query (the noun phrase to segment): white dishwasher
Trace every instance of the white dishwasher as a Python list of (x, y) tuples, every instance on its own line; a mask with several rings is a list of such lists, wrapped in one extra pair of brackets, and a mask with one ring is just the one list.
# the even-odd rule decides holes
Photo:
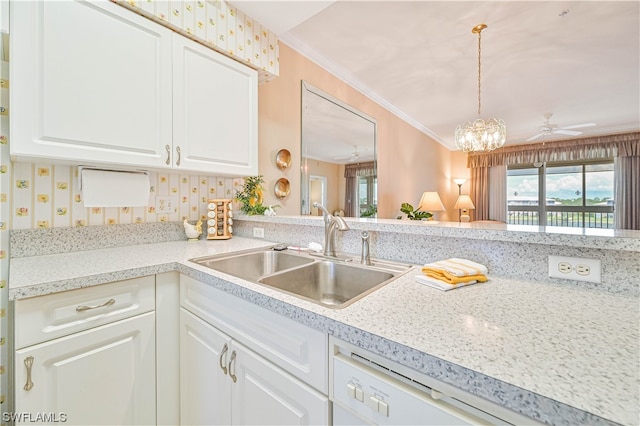
[(330, 396), (333, 403), (333, 425), (375, 424), (380, 425), (497, 425), (513, 424), (525, 422), (529, 424), (535, 423), (532, 419), (521, 416), (495, 404), (440, 382), (430, 377), (335, 338), (331, 337), (329, 346), (332, 350)]

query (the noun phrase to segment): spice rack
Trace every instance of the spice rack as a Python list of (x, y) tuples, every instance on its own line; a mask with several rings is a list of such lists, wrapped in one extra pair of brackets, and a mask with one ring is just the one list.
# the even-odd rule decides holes
[(233, 232), (233, 214), (232, 199), (209, 199), (207, 206), (207, 239), (231, 239)]

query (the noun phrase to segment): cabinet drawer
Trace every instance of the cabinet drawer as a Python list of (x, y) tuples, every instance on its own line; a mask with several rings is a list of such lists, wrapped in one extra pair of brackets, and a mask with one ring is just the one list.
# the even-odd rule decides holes
[(129, 317), (155, 309), (155, 276), (149, 276), (86, 288), (26, 299), (15, 301), (15, 345), (17, 349)]
[(181, 306), (256, 352), (281, 368), (325, 394), (328, 392), (328, 339), (327, 334), (298, 323), (281, 315), (267, 310), (181, 274), (181, 288), (180, 292)]

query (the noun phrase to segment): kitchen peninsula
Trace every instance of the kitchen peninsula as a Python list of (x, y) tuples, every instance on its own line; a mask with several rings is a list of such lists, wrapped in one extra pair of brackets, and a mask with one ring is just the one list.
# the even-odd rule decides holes
[[(372, 248), (376, 257), (407, 261), (407, 257), (421, 256), (425, 259), (412, 261), (418, 265), (438, 255), (427, 249), (431, 243), (444, 258), (455, 252), (467, 258), (471, 250), (478, 250), (476, 258), (489, 263), (490, 282), (443, 293), (416, 283), (412, 276), (420, 270), (414, 269), (341, 311), (328, 309), (302, 299), (189, 262), (190, 258), (267, 246), (272, 241), (299, 245), (320, 239), (323, 223), (318, 218), (246, 217), (236, 219), (236, 237), (227, 241), (167, 241), (150, 244), (117, 246), (114, 227), (97, 227), (95, 236), (114, 245), (110, 248), (45, 255), (39, 255), (29, 242), (42, 241), (39, 249), (46, 253), (49, 248), (41, 232), (67, 234), (67, 240), (72, 239), (73, 229), (19, 231), (12, 234), (12, 245), (19, 256), (11, 260), (10, 298), (16, 300), (121, 280), (175, 271), (320, 331), (339, 338), (535, 420), (551, 424), (636, 424), (638, 419), (638, 388), (639, 324), (637, 259), (640, 248), (639, 232), (609, 231), (610, 235), (597, 235), (599, 231), (581, 231), (576, 234), (529, 229), (516, 231), (503, 225), (422, 224), (380, 220), (348, 220), (352, 230), (342, 234), (337, 248), (352, 254), (359, 254), (359, 230), (368, 228), (374, 235)], [(543, 279), (545, 273), (542, 258), (555, 249), (568, 255), (599, 256), (603, 263), (603, 287)], [(250, 233), (257, 226), (264, 227), (267, 241), (238, 237)], [(528, 271), (509, 273), (510, 266), (501, 263), (530, 264)], [(523, 252), (530, 258), (517, 263)], [(411, 248), (417, 239), (425, 243)], [(153, 225), (171, 228), (175, 224)], [(74, 249), (82, 251), (82, 241)], [(288, 234), (278, 234), (286, 227)], [(484, 252), (496, 249), (491, 256)]]

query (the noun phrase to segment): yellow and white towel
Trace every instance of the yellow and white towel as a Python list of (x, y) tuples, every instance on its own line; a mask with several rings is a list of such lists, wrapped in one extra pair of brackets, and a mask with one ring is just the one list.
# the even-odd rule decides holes
[(451, 284), (423, 275), (415, 275), (415, 278), (418, 283), (432, 287), (440, 290), (447, 291), (457, 288), (477, 283), (475, 280), (464, 282), (457, 284)]
[(484, 265), (465, 259), (453, 258), (426, 264), (422, 268), (423, 275), (415, 277), (418, 282), (445, 290), (459, 287), (465, 285), (473, 284), (477, 282), (485, 282), (489, 279), (486, 276), (488, 269)]

